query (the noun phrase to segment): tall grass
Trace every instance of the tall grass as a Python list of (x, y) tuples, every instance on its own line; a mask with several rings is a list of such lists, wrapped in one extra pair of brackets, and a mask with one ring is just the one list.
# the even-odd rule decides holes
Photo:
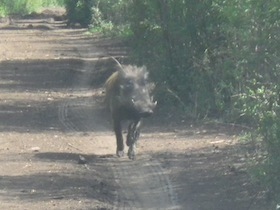
[(34, 12), (36, 12), (45, 7), (53, 7), (64, 6), (64, 0), (1, 0), (0, 3), (0, 16), (4, 17), (13, 14), (17, 14), (21, 15), (28, 14)]

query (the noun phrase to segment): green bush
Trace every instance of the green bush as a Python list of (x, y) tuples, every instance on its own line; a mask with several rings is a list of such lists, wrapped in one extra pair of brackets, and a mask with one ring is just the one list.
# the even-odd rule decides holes
[[(230, 30), (234, 35), (230, 40), (230, 45), (233, 52), (237, 51), (230, 56), (235, 62), (235, 67), (234, 71), (238, 72), (238, 80), (239, 86), (235, 90), (235, 100), (233, 106), (239, 113), (242, 120), (246, 119), (246, 123), (256, 128), (256, 131), (262, 140), (263, 149), (265, 149), (264, 161), (259, 166), (259, 177), (261, 182), (268, 190), (271, 198), (275, 201), (280, 200), (280, 179), (278, 175), (280, 172), (280, 160), (279, 156), (280, 142), (280, 89), (279, 85), (280, 77), (280, 63), (279, 39), (279, 28), (280, 24), (279, 1), (273, 0), (268, 2), (263, 0), (256, 1), (252, 0), (247, 0), (245, 5), (237, 4), (239, 7), (237, 14), (241, 13), (241, 11), (247, 11), (242, 15), (238, 15), (232, 23), (235, 27)], [(242, 21), (235, 21), (239, 17)], [(238, 25), (238, 22), (242, 22), (242, 25)]]
[(68, 21), (68, 25), (73, 25), (77, 23), (78, 23), (83, 27), (88, 27), (92, 22), (92, 11), (93, 1), (91, 0), (65, 0), (66, 13)]
[(23, 15), (28, 14), (33, 12), (37, 12), (44, 7), (55, 6), (63, 6), (64, 4), (64, 0), (49, 0), (51, 1), (39, 0), (1, 0), (0, 3), (0, 16), (7, 16), (13, 14)]
[(92, 9), (92, 24), (91, 31), (96, 32), (101, 32), (106, 36), (113, 36), (126, 37), (126, 38), (131, 35), (131, 32), (129, 20), (128, 16), (130, 15), (128, 12), (131, 3), (130, 1), (118, 0), (98, 0), (100, 1), (95, 1), (95, 2)]

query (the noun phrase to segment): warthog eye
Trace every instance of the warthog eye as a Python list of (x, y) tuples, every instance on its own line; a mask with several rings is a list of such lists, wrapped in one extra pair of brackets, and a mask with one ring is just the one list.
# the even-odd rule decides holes
[(132, 86), (133, 85), (133, 81), (131, 79), (128, 79), (128, 81), (127, 79), (125, 83), (127, 83), (124, 85), (128, 86)]
[(129, 80), (126, 80), (121, 86), (120, 84), (121, 88), (122, 89), (127, 92), (128, 91), (132, 90), (133, 88), (133, 81)]

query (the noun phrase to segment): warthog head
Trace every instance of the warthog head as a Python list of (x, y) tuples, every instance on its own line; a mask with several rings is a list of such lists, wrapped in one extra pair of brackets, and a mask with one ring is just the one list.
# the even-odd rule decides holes
[(119, 96), (117, 96), (120, 103), (119, 105), (126, 107), (129, 110), (139, 115), (139, 117), (147, 117), (151, 115), (157, 103), (153, 101), (153, 97), (150, 95), (154, 85), (148, 82), (148, 73), (145, 66), (139, 67), (128, 65), (119, 70)]

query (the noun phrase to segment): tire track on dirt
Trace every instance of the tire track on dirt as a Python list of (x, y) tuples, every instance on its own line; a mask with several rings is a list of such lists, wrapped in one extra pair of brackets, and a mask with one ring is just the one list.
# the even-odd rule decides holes
[(123, 209), (121, 210), (132, 209), (179, 209), (177, 203), (177, 197), (175, 193), (172, 185), (170, 181), (167, 173), (162, 168), (160, 164), (157, 160), (151, 160), (149, 156), (143, 156), (135, 161), (119, 159), (112, 160), (112, 168), (114, 168), (114, 175), (120, 189), (120, 193), (118, 193), (118, 201), (120, 201), (115, 207), (114, 209)]
[(71, 131), (78, 131), (75, 126), (74, 123), (71, 122), (68, 118), (68, 109), (69, 111), (68, 107), (70, 106), (69, 101), (67, 101), (59, 105), (58, 110), (58, 118), (60, 122), (65, 128), (66, 130)]

